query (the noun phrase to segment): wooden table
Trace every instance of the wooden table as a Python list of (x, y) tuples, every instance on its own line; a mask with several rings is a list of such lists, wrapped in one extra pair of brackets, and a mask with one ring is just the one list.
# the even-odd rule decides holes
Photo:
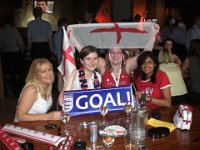
[[(164, 138), (154, 139), (154, 140), (148, 137), (147, 136), (145, 140), (148, 150), (191, 150), (196, 149), (194, 150), (200, 149), (200, 129), (199, 131), (200, 125), (200, 106), (198, 105), (194, 105), (193, 118), (193, 122), (190, 130), (188, 131), (182, 131), (178, 129), (176, 129), (168, 136)], [(85, 121), (89, 121), (87, 122), (94, 121), (102, 121), (102, 116), (98, 115), (90, 115), (92, 116), (71, 117), (70, 121), (67, 125), (67, 127), (68, 131), (72, 133), (76, 132), (77, 134), (77, 138), (79, 138), (82, 140), (87, 142), (87, 146), (91, 145), (89, 138), (89, 128), (85, 129), (81, 128), (80, 126), (80, 122)], [(57, 130), (55, 129), (45, 129), (44, 124), (48, 122), (50, 122), (59, 125), (61, 128), (62, 135), (64, 130), (64, 126), (62, 122), (58, 121), (37, 121), (33, 122), (24, 122), (16, 123), (17, 126), (21, 126), (27, 128), (33, 129), (34, 130), (41, 131), (53, 134), (57, 134)], [(125, 113), (111, 113), (106, 116), (106, 120), (108, 121), (110, 125), (120, 125), (126, 127), (128, 127), (127, 126), (125, 122), (126, 117)], [(161, 108), (160, 110), (161, 116), (161, 120), (166, 121), (172, 122), (173, 115), (174, 115), (177, 109), (177, 106), (174, 106), (170, 108)], [(110, 148), (113, 150), (124, 150), (124, 141), (123, 137), (119, 138), (116, 138), (114, 145)], [(35, 150), (39, 149), (44, 150), (48, 149), (48, 145), (43, 144), (45, 143), (34, 142), (36, 141), (27, 140), (34, 143), (34, 146)], [(102, 139), (99, 135), (97, 145), (103, 145), (102, 140)], [(0, 149), (2, 150), (7, 148), (4, 145), (0, 143)], [(58, 149), (55, 146), (54, 149)]]

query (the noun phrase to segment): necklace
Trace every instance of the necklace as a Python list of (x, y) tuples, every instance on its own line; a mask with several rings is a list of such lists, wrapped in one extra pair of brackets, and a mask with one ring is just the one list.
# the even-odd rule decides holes
[(112, 76), (116, 86), (119, 86), (119, 82), (121, 73), (121, 68), (118, 70), (117, 77), (114, 75), (114, 72), (111, 73)]

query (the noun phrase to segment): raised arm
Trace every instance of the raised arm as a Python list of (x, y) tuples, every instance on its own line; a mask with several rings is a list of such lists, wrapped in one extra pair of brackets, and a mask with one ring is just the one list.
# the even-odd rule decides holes
[(137, 59), (140, 54), (137, 55), (132, 57), (131, 57), (126, 60), (125, 68), (126, 72), (130, 75), (132, 70), (136, 69), (137, 67)]
[[(137, 68), (137, 60), (138, 56), (142, 53), (139, 53), (139, 54), (133, 57), (131, 57), (126, 60), (126, 64), (125, 68), (127, 73), (130, 74), (131, 74), (131, 71)], [(154, 23), (153, 22), (153, 26), (155, 30), (155, 34), (157, 34), (159, 32), (160, 28), (160, 26), (158, 24)], [(144, 51), (152, 51), (152, 49), (144, 49)]]
[(72, 86), (74, 82), (77, 72), (77, 71), (75, 68), (70, 75), (69, 78), (63, 88), (59, 95), (58, 99), (60, 107), (61, 105), (62, 107), (63, 101), (63, 97), (64, 91), (68, 91), (72, 90)]
[(57, 111), (58, 112), (53, 112), (41, 114), (32, 114), (28, 113), (30, 109), (36, 100), (37, 98), (38, 93), (36, 87), (33, 85), (29, 85), (24, 89), (22, 94), (20, 98), (19, 98), (17, 111), (16, 112), (17, 117), (19, 121), (28, 121), (45, 120), (60, 120), (61, 113)]
[(179, 57), (175, 54), (171, 55), (173, 56), (174, 62), (175, 63), (179, 65), (180, 66), (182, 66), (182, 63)]
[(99, 56), (99, 61), (97, 66), (97, 70), (102, 76), (104, 74), (106, 67), (106, 62), (104, 58), (100, 57)]

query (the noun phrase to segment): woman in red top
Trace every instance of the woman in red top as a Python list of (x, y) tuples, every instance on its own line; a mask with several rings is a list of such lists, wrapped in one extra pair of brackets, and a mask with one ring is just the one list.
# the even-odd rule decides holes
[(130, 85), (131, 83), (130, 76), (131, 72), (135, 67), (136, 69), (136, 61), (137, 57), (130, 57), (130, 58), (126, 60), (125, 57), (125, 51), (119, 48), (112, 48), (114, 49), (110, 49), (107, 51), (105, 59), (101, 58), (99, 58), (99, 63), (97, 67), (97, 69), (100, 73), (102, 76), (102, 80), (101, 87), (104, 88), (109, 88), (113, 87)]
[(154, 109), (160, 107), (170, 107), (171, 105), (171, 96), (170, 87), (171, 85), (167, 76), (165, 73), (159, 70), (158, 71), (159, 65), (158, 58), (152, 52), (146, 51), (139, 56), (137, 62), (138, 62), (139, 72), (139, 76), (136, 80), (136, 84), (137, 90), (136, 95), (140, 101), (143, 93), (146, 94), (145, 101), (146, 99), (146, 104), (149, 109)]
[[(131, 84), (130, 75), (133, 70), (137, 68), (137, 59), (139, 55), (140, 54), (136, 54), (136, 56), (125, 59), (125, 51), (120, 48), (114, 47), (116, 48), (109, 49), (106, 54), (106, 58), (105, 59), (101, 58), (99, 58), (99, 63), (97, 67), (97, 69), (100, 73), (102, 76), (101, 88), (107, 88), (121, 86), (129, 85)], [(158, 31), (157, 32), (159, 31), (159, 26), (156, 24), (154, 24), (154, 28)]]

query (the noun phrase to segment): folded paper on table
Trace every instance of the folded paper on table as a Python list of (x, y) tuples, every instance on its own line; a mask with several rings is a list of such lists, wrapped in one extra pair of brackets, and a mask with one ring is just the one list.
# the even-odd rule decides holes
[(162, 121), (152, 118), (151, 117), (148, 121), (148, 125), (155, 127), (166, 127), (170, 129), (170, 133), (171, 132), (175, 129), (176, 129), (175, 125), (173, 123)]
[(13, 125), (9, 124), (7, 124), (1, 129), (3, 130), (10, 133), (18, 135), (29, 138), (30, 139), (31, 139), (42, 142), (49, 144), (49, 145), (58, 146), (59, 143), (65, 139), (64, 137), (53, 135), (47, 133), (41, 132), (34, 130), (29, 129), (18, 126)]

